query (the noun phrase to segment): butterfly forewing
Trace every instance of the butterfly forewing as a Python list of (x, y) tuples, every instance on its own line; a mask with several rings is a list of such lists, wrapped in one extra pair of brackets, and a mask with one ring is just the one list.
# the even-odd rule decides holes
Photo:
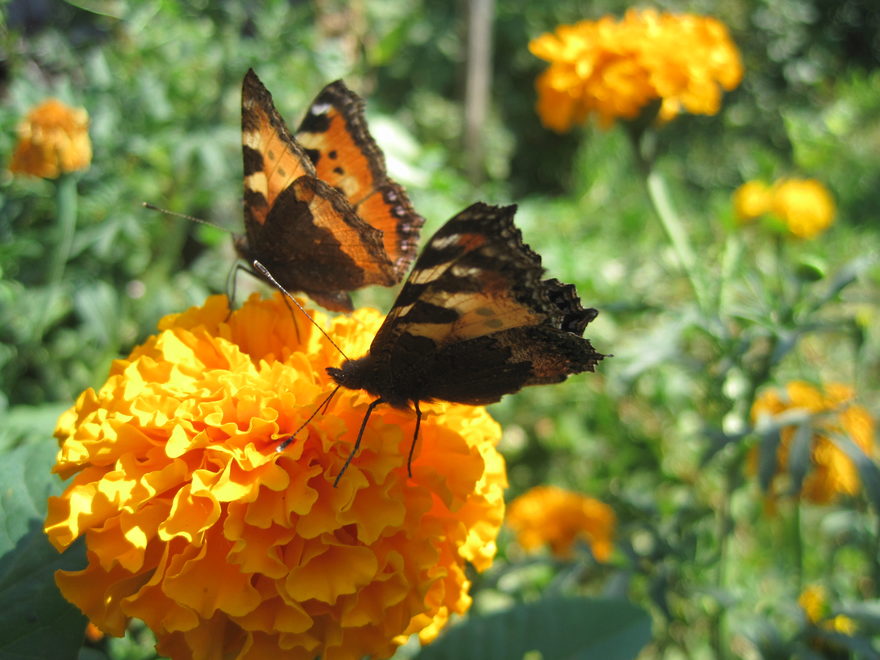
[(253, 72), (249, 70), (244, 79), (242, 91), (242, 137), (246, 214), (251, 216), (252, 221), (263, 224), (270, 209), (281, 192), (288, 188), (294, 180), (304, 175), (315, 176), (315, 168), (301, 147), (296, 143), (273, 104), (271, 96)]
[[(246, 237), (236, 239), (236, 248), (247, 261), (259, 260), (287, 291), (303, 291), (324, 306), (337, 311), (350, 311), (352, 306), (348, 291), (372, 284), (391, 286), (400, 280), (413, 257), (422, 218), (415, 214), (402, 188), (386, 177), (383, 156), (367, 130), (362, 110), (363, 102), (340, 82), (329, 85), (312, 104), (297, 138), (291, 135), (267, 91), (253, 71), (249, 70), (242, 84), (242, 135), (245, 193), (244, 198)], [(305, 147), (298, 141), (299, 136), (308, 141)], [(394, 198), (395, 205), (381, 201)]]
[(296, 138), (314, 164), (318, 177), (342, 191), (359, 214), (370, 219), (371, 225), (383, 231), (383, 245), (399, 279), (403, 277), (417, 253), (419, 231), (424, 221), (414, 210), (403, 188), (388, 177), (384, 156), (369, 133), (364, 115), (364, 101), (340, 81), (336, 81), (326, 86), (310, 106), (296, 134)]

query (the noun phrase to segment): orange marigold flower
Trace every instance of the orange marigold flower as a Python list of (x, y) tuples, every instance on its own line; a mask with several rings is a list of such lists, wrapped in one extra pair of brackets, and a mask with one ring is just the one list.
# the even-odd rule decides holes
[[(857, 468), (850, 457), (833, 442), (832, 435), (843, 435), (848, 437), (870, 457), (874, 452), (874, 421), (866, 409), (853, 403), (855, 393), (851, 387), (841, 384), (828, 384), (822, 391), (805, 382), (793, 381), (788, 384), (783, 392), (773, 389), (766, 390), (756, 400), (751, 411), (753, 422), (765, 416), (774, 416), (791, 409), (802, 409), (819, 416), (812, 420), (813, 435), (811, 452), (812, 468), (803, 481), (801, 495), (805, 500), (820, 504), (830, 503), (838, 494), (854, 495), (859, 491), (860, 483)], [(777, 476), (786, 471), (791, 447), (797, 427), (788, 426), (781, 429), (777, 457), (778, 465)], [(751, 472), (757, 471), (757, 449), (752, 452), (750, 463)]]
[(93, 622), (89, 622), (86, 627), (85, 633), (85, 637), (92, 642), (97, 642), (104, 638), (104, 634)]
[(588, 543), (595, 558), (603, 562), (610, 557), (613, 546), (612, 542), (616, 520), (613, 510), (608, 505), (587, 496), (552, 486), (538, 486), (528, 491), (510, 503), (506, 524), (516, 533), (519, 544), (528, 551), (536, 550), (547, 543), (555, 557), (571, 558), (575, 541), (580, 539)]
[(9, 168), (11, 172), (27, 174), (44, 178), (56, 178), (63, 173), (87, 168), (91, 162), (92, 152), (88, 129), (88, 115), (85, 109), (70, 107), (51, 97), (31, 110), (24, 121), (18, 126), (18, 141)]
[[(211, 296), (204, 305), (161, 320), (158, 333), (113, 365), (107, 382), (97, 391), (87, 389), (59, 421), (56, 431), (61, 447), (54, 471), (72, 481), (62, 496), (50, 498), (45, 531), (60, 551), (84, 534), (89, 565), (82, 571), (59, 571), (55, 578), (63, 594), (107, 634), (122, 635), (130, 618), (140, 618), (156, 633), (159, 653), (175, 658), (275, 659), (387, 657), (413, 633), (426, 643), (436, 636), (451, 614), (465, 612), (470, 604), (466, 562), (483, 571), (491, 563), (504, 510), (505, 464), (496, 447), (501, 431), (483, 408), (444, 403), (431, 405), (422, 422), (409, 479), (407, 460), (416, 415), (389, 407), (377, 407), (366, 430), (362, 448), (336, 489), (331, 484), (349, 454), (370, 396), (358, 390), (344, 390), (283, 453), (275, 452), (279, 441), (298, 428), (331, 387), (324, 369), (341, 361), (328, 341), (276, 296), (269, 301), (253, 296), (229, 317), (225, 296)], [(349, 317), (316, 318), (347, 354), (363, 354), (383, 318), (374, 310), (361, 310)]]
[(789, 233), (799, 238), (812, 239), (819, 235), (833, 223), (836, 211), (833, 199), (827, 188), (820, 182), (814, 179), (780, 179), (771, 186), (759, 181), (748, 181), (734, 192), (733, 199), (734, 209), (738, 218), (745, 222), (769, 213), (778, 220), (777, 225), (780, 231)]
[(535, 82), (538, 93), (537, 111), (544, 126), (563, 133), (595, 112), (601, 126), (608, 128), (617, 118), (634, 119), (652, 102), (659, 101), (659, 119), (668, 121), (684, 110), (697, 114), (716, 114), (720, 109), (721, 89), (733, 90), (742, 79), (743, 71), (740, 55), (725, 26), (715, 18), (686, 14), (676, 15), (649, 9), (641, 10), (629, 9), (620, 22), (608, 15), (596, 21), (585, 20), (572, 25), (563, 25), (532, 40), (528, 46), (532, 54), (551, 63)]
[(775, 184), (773, 192), (773, 212), (782, 219), (790, 233), (800, 238), (811, 239), (819, 235), (832, 224), (835, 216), (835, 204), (827, 188), (816, 179), (782, 179)]
[(814, 625), (820, 625), (826, 629), (846, 635), (853, 635), (857, 629), (856, 621), (845, 615), (838, 615), (830, 617), (830, 608), (828, 604), (827, 592), (822, 585), (809, 585), (799, 596), (798, 603), (803, 610), (808, 621)]
[(772, 207), (773, 199), (770, 188), (764, 183), (760, 181), (749, 181), (740, 186), (733, 194), (733, 203), (735, 212), (738, 219), (743, 222), (752, 220), (770, 211)]

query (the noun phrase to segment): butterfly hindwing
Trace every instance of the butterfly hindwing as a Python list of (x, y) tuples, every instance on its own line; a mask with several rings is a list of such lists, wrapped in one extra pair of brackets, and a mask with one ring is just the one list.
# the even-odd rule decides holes
[(602, 357), (581, 334), (597, 312), (582, 307), (573, 286), (542, 278), (541, 258), (525, 244), (513, 222), (515, 207), (493, 207), (478, 202), (448, 221), (429, 241), (365, 357), (329, 371), (339, 385), (364, 389), (394, 405), (433, 399), (485, 405), (525, 386), (563, 381), (570, 374), (592, 370)]
[(335, 81), (324, 88), (310, 106), (296, 134), (296, 138), (312, 161), (319, 177), (342, 192), (360, 215), (370, 218), (370, 224), (383, 232), (383, 245), (399, 279), (403, 277), (417, 253), (419, 231), (424, 221), (414, 210), (403, 188), (388, 177), (384, 156), (367, 129), (364, 113), (364, 101), (340, 81)]
[[(260, 260), (285, 289), (304, 292), (322, 305), (337, 311), (349, 311), (353, 308), (347, 292), (370, 284), (392, 285), (401, 279), (400, 265), (407, 267), (411, 259), (398, 250), (390, 255), (384, 245), (391, 239), (384, 227), (386, 214), (372, 214), (368, 194), (355, 205), (344, 189), (346, 185), (358, 195), (369, 192), (367, 183), (356, 187), (354, 174), (343, 180), (325, 167), (315, 168), (314, 149), (304, 147), (290, 132), (274, 106), (271, 95), (251, 69), (244, 78), (242, 92), (242, 140), (244, 171), (244, 202), (246, 236), (236, 239), (237, 250), (247, 261)], [(365, 153), (341, 150), (337, 168), (350, 167), (355, 174), (364, 169), (384, 172), (383, 157), (362, 122), (355, 128), (365, 136), (371, 148)], [(403, 244), (416, 241), (422, 219), (413, 212)], [(333, 139), (342, 143), (356, 139), (345, 134), (347, 124), (332, 133)], [(384, 185), (396, 185), (384, 176)], [(407, 209), (412, 210), (401, 188)]]

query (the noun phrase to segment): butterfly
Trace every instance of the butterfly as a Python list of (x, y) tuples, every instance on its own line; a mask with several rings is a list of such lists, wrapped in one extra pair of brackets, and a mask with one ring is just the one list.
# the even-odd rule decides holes
[(592, 370), (603, 357), (582, 335), (588, 323), (597, 317), (598, 311), (582, 307), (574, 286), (554, 279), (544, 279), (540, 256), (527, 246), (513, 220), (517, 206), (498, 207), (477, 202), (449, 220), (427, 243), (365, 356), (344, 361), (340, 367), (326, 368), (336, 387), (318, 410), (325, 406), (340, 387), (365, 391), (375, 397), (366, 410), (355, 444), (336, 480), (336, 484), (358, 450), (370, 414), (380, 403), (416, 411), (416, 424), (407, 464), (411, 476), (411, 463), (421, 418), (420, 402), (439, 400), (471, 405), (487, 405), (526, 386), (561, 382), (569, 375)]
[(334, 311), (352, 311), (350, 291), (372, 284), (392, 286), (402, 279), (417, 252), (419, 231), (425, 219), (415, 212), (403, 188), (388, 177), (383, 154), (368, 131), (364, 115), (364, 102), (340, 80), (327, 85), (312, 102), (295, 135), (291, 134), (274, 105), (272, 97), (252, 69), (247, 70), (242, 87), (242, 146), (243, 154), (245, 235), (236, 237), (235, 248), (246, 262), (260, 261), (287, 291), (302, 291), (319, 304)]

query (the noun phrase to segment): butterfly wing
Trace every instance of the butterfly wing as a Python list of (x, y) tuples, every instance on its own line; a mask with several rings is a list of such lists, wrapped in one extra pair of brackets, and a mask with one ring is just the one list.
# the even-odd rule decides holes
[(398, 406), (408, 401), (436, 399), (472, 404), (488, 404), (524, 386), (562, 381), (570, 374), (591, 370), (602, 357), (581, 334), (597, 312), (582, 307), (573, 286), (542, 278), (541, 258), (524, 243), (513, 221), (516, 206), (498, 207), (477, 203), (455, 216), (430, 239), (376, 337), (366, 358), (345, 364), (342, 370), (355, 371), (343, 385), (356, 384)]
[(253, 71), (249, 70), (244, 79), (242, 93), (242, 139), (244, 170), (244, 201), (246, 238), (236, 240), (236, 247), (246, 260), (259, 259), (287, 290), (303, 291), (322, 305), (337, 311), (350, 311), (352, 307), (347, 292), (369, 284), (393, 285), (398, 279), (394, 267), (385, 253), (382, 241), (382, 231), (364, 222), (342, 193), (329, 183), (321, 180), (312, 161), (290, 133), (275, 107), (270, 94)]
[(342, 192), (358, 214), (372, 226), (382, 231), (385, 252), (393, 265), (397, 281), (402, 279), (417, 252), (419, 232), (424, 219), (415, 212), (403, 188), (388, 177), (384, 156), (369, 132), (364, 115), (364, 101), (340, 81), (336, 81), (326, 86), (318, 95), (309, 108), (296, 134), (296, 140), (301, 144), (317, 171), (317, 176)]

